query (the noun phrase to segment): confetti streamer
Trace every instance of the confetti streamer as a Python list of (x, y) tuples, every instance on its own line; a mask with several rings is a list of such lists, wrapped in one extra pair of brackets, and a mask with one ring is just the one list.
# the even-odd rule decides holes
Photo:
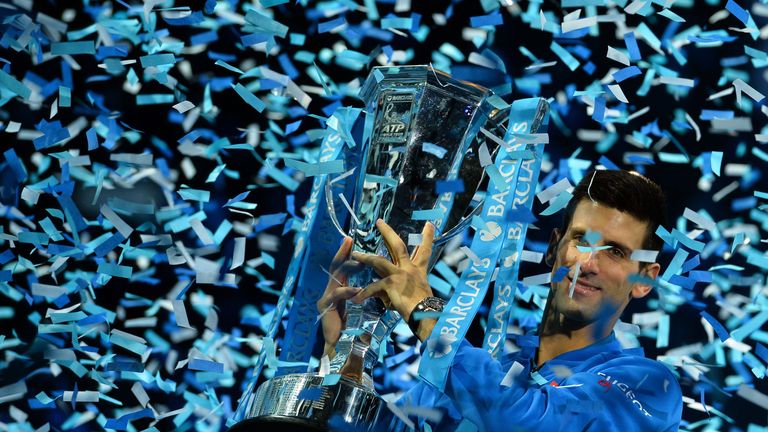
[(258, 112), (262, 112), (266, 108), (266, 104), (262, 100), (255, 96), (249, 91), (242, 85), (242, 84), (238, 83), (233, 86), (233, 88), (236, 92), (246, 103), (252, 107)]
[(624, 36), (624, 41), (628, 51), (630, 60), (636, 61), (641, 59), (639, 48), (636, 41), (636, 37), (634, 32), (627, 32)]
[(5, 88), (26, 100), (31, 96), (31, 90), (11, 75), (4, 71), (0, 69), (0, 84)]
[(738, 389), (737, 392), (738, 395), (746, 400), (751, 402), (765, 409), (768, 409), (768, 396), (750, 387), (745, 384), (741, 384)]
[(561, 194), (562, 192), (573, 188), (568, 178), (563, 178), (548, 188), (537, 194), (537, 198), (539, 199), (541, 203), (546, 203), (551, 201)]
[(429, 209), (427, 210), (415, 210), (411, 217), (413, 220), (422, 221), (422, 220), (426, 221), (440, 219), (442, 216), (442, 211), (439, 209)]
[(632, 260), (651, 263), (656, 261), (659, 251), (637, 249), (631, 252), (630, 259)]
[(618, 62), (626, 66), (630, 66), (630, 61), (629, 56), (620, 51), (615, 48), (608, 46), (608, 51), (606, 57), (610, 59)]
[(95, 46), (93, 41), (78, 41), (76, 42), (53, 42), (51, 49), (51, 54), (55, 56), (60, 55), (95, 54)]
[(569, 285), (568, 297), (571, 298), (573, 297), (573, 293), (579, 277), (580, 275), (580, 268), (581, 264), (580, 262), (576, 263), (576, 264), (574, 268), (573, 275), (571, 279), (571, 283)]
[(642, 74), (641, 73), (640, 69), (635, 66), (631, 66), (620, 70), (613, 74), (613, 76), (617, 83), (621, 82), (628, 78), (635, 76)]
[(305, 173), (306, 176), (311, 177), (326, 174), (333, 174), (343, 172), (345, 171), (343, 160), (337, 160), (310, 164), (292, 159), (286, 159), (285, 162), (287, 166), (297, 169)]
[(544, 285), (548, 283), (553, 279), (551, 273), (538, 274), (540, 275), (530, 276), (526, 277), (522, 280), (523, 284), (531, 286), (532, 285)]
[(725, 327), (712, 316), (703, 310), (700, 314), (714, 329), (721, 341), (725, 342), (730, 336), (728, 332)]
[(133, 230), (124, 220), (111, 209), (104, 205), (100, 209), (101, 212), (112, 224), (124, 238), (128, 238), (132, 234)]
[(550, 48), (566, 65), (571, 71), (575, 70), (580, 66), (580, 62), (561, 46), (554, 41), (551, 42)]

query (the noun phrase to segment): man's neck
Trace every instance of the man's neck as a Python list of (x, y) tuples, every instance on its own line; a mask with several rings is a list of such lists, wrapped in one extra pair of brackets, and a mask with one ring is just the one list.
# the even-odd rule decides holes
[(600, 325), (601, 329), (597, 331), (598, 323), (593, 323), (578, 327), (555, 325), (550, 322), (546, 322), (542, 327), (539, 333), (539, 346), (537, 350), (535, 363), (537, 368), (541, 367), (544, 363), (562, 354), (589, 346), (606, 337), (611, 333), (612, 326)]

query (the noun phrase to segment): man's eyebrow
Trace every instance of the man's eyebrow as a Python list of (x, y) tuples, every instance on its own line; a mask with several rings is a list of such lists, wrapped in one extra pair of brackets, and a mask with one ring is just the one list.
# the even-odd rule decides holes
[[(616, 247), (620, 249), (627, 254), (632, 253), (633, 249), (622, 243), (618, 241), (614, 240), (601, 238), (604, 244), (612, 247)], [(588, 231), (584, 228), (576, 227), (571, 227), (570, 232), (570, 236), (577, 235), (583, 235)]]
[(609, 246), (616, 247), (620, 249), (624, 252), (628, 254), (634, 250), (625, 245), (617, 241), (611, 240), (606, 240), (604, 243)]
[(582, 228), (571, 227), (570, 231), (570, 235), (582, 235), (586, 233), (586, 230)]

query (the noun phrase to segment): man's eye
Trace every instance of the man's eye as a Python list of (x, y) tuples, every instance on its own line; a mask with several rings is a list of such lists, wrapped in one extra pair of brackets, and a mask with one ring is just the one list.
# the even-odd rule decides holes
[(615, 247), (610, 249), (610, 253), (615, 257), (618, 258), (624, 258), (625, 256), (625, 252), (618, 248), (615, 248)]

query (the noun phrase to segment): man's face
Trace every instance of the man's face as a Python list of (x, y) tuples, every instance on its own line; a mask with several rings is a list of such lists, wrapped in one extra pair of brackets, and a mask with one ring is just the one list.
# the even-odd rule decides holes
[[(552, 302), (555, 311), (572, 321), (587, 323), (595, 322), (598, 318), (616, 320), (629, 302), (630, 298), (644, 297), (651, 289), (649, 285), (628, 283), (628, 276), (640, 272), (640, 262), (629, 260), (632, 251), (642, 248), (648, 224), (616, 209), (585, 199), (577, 205), (570, 225), (560, 240), (557, 248), (553, 273), (562, 266), (569, 267), (568, 275), (560, 281), (552, 284), (554, 290)], [(642, 273), (655, 279), (659, 270), (659, 265), (654, 263), (645, 266)], [(584, 236), (591, 231), (599, 234), (599, 239), (591, 246)], [(573, 279), (576, 279), (572, 297), (568, 297)]]

